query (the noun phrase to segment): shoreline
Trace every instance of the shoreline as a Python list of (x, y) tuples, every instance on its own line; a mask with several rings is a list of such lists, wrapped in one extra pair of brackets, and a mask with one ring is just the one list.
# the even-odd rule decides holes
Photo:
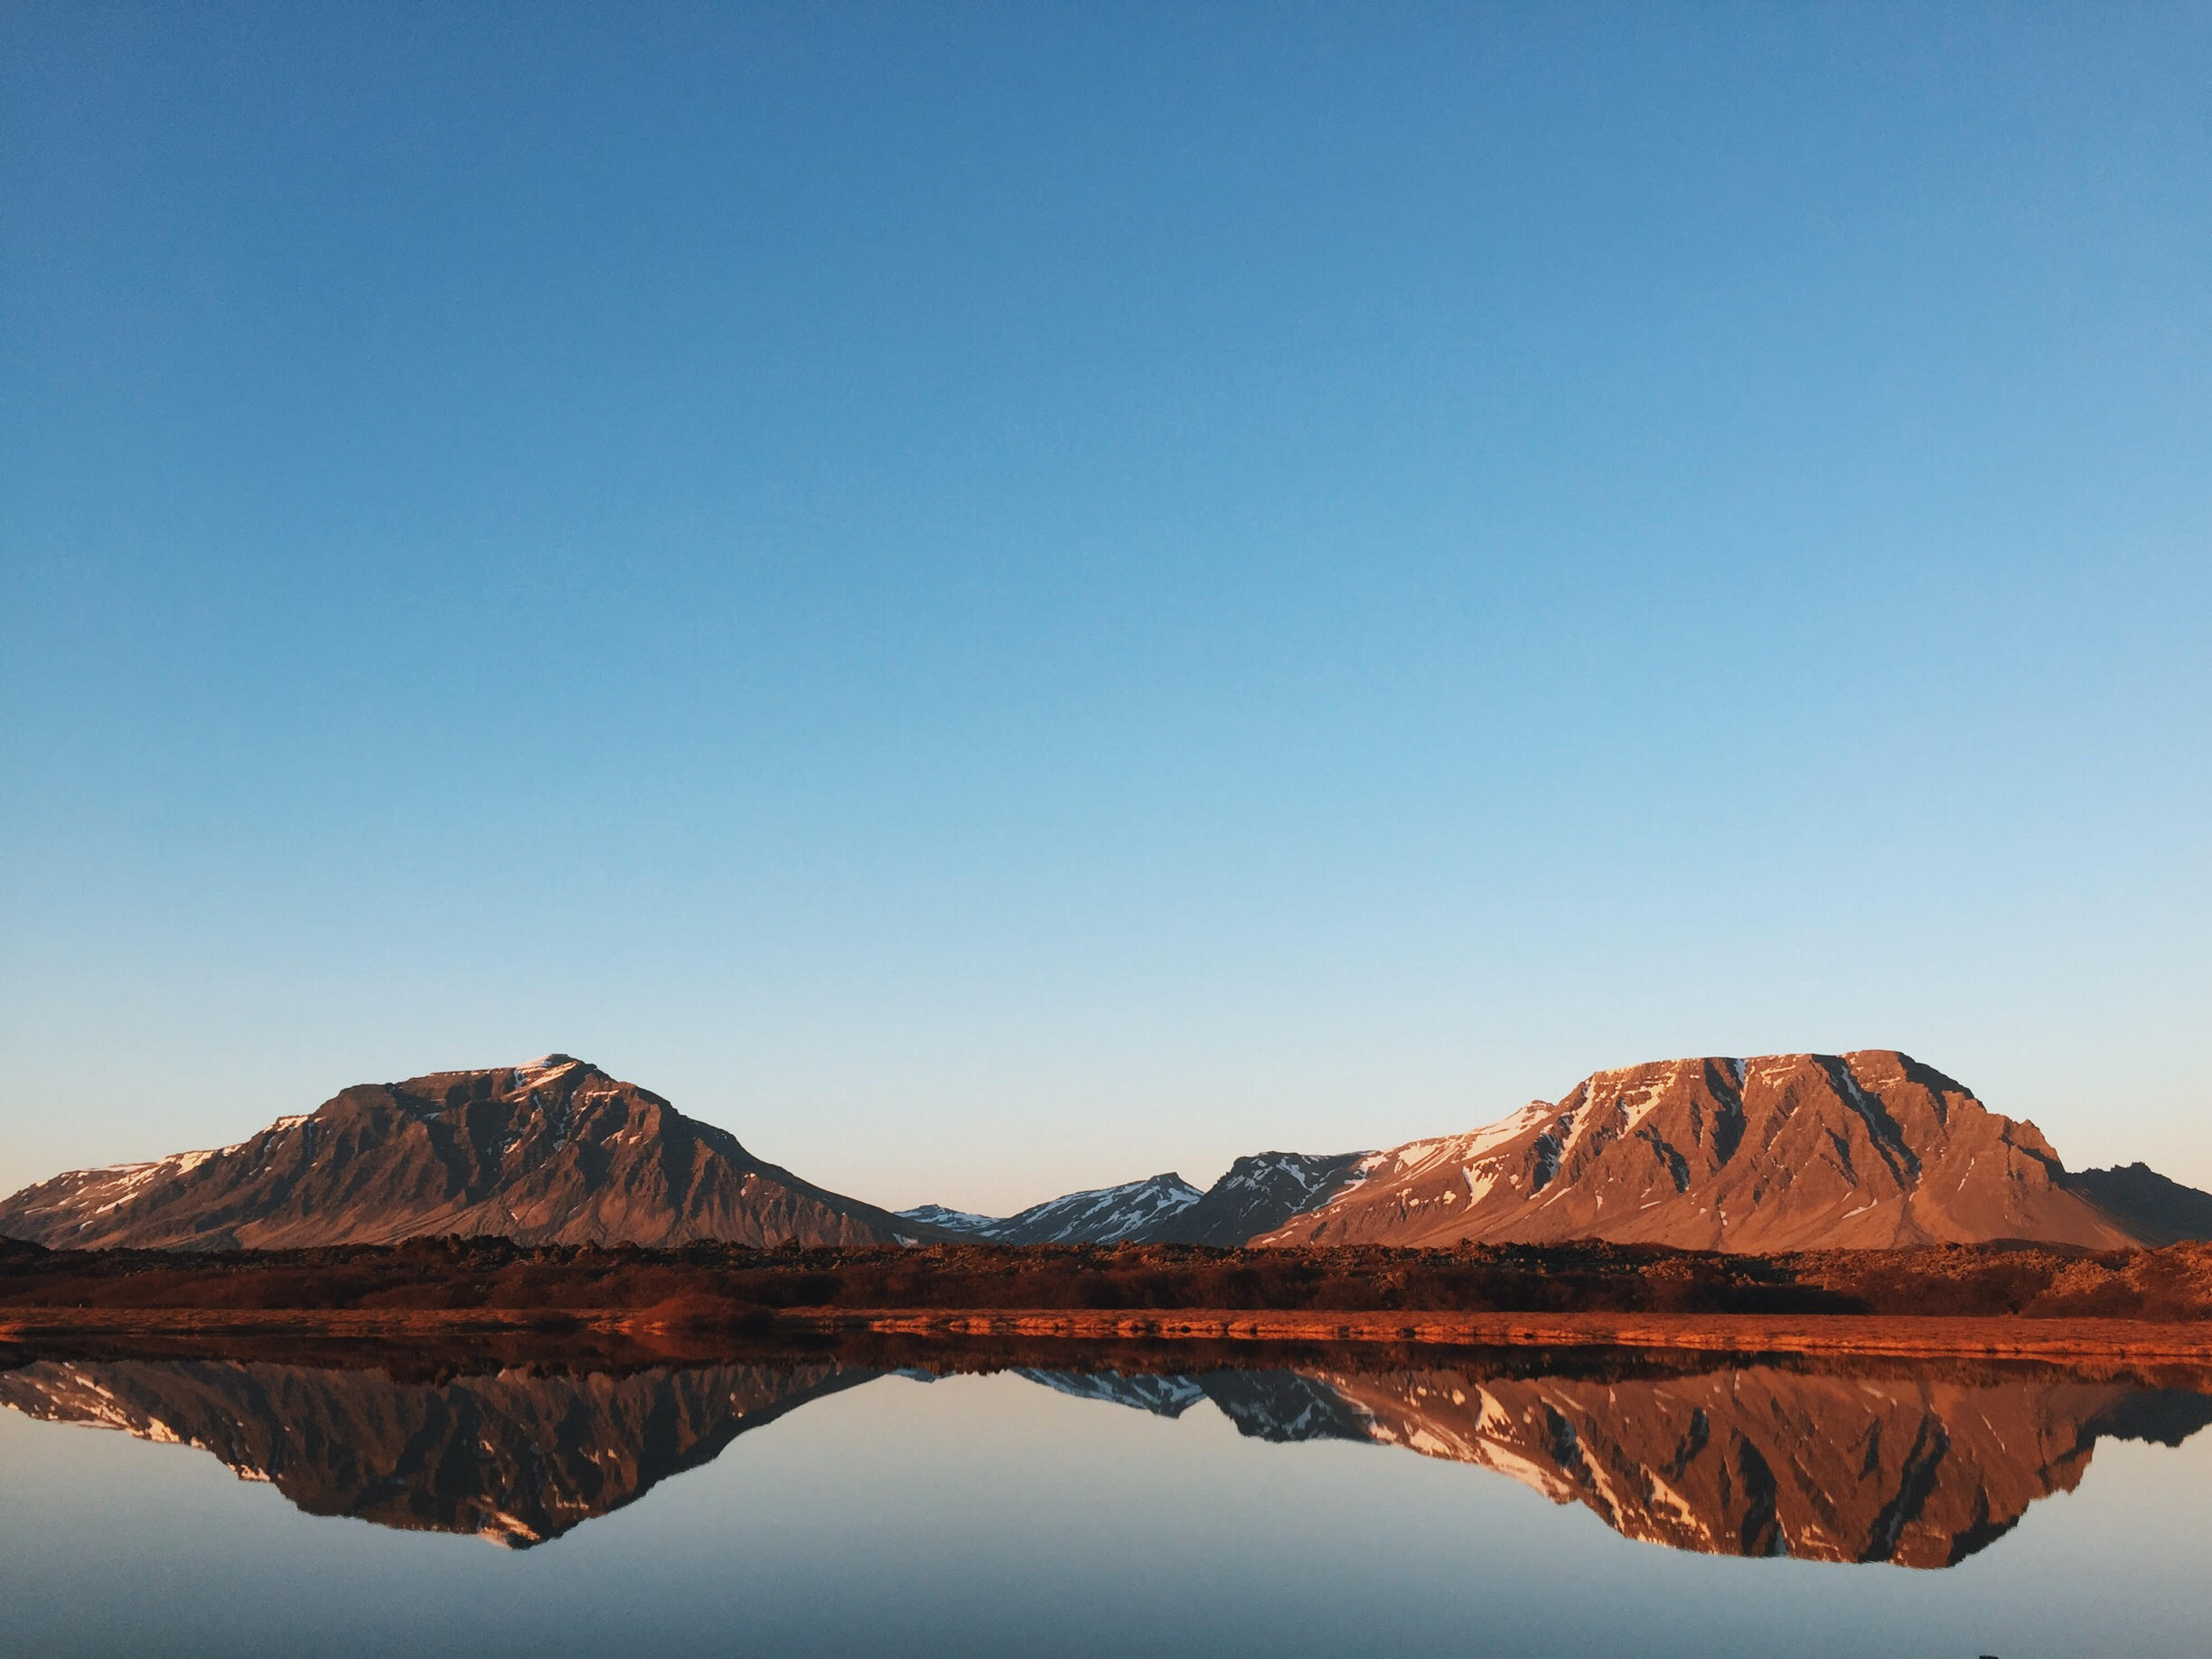
[(442, 1339), (473, 1336), (706, 1335), (720, 1332), (826, 1336), (861, 1333), (909, 1338), (1118, 1341), (1505, 1348), (1631, 1348), (1742, 1354), (1859, 1354), (1901, 1358), (2099, 1359), (2212, 1362), (2212, 1321), (2173, 1323), (2102, 1318), (1945, 1316), (1561, 1313), (1334, 1312), (1323, 1310), (858, 1308), (820, 1306), (765, 1311), (738, 1323), (702, 1320), (690, 1311), (645, 1308), (556, 1309), (242, 1309), (0, 1307), (0, 1341), (21, 1343), (60, 1337)]

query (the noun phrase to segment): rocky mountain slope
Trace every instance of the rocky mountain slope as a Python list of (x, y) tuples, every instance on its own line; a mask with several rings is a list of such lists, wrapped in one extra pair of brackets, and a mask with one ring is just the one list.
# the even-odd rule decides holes
[(1238, 1247), (1332, 1198), (1353, 1178), (1367, 1154), (1314, 1155), (1270, 1152), (1241, 1158), (1204, 1194), (1172, 1172), (1115, 1187), (1074, 1193), (1032, 1206), (1012, 1217), (999, 1218), (930, 1204), (898, 1213), (907, 1220), (964, 1237), (1009, 1244), (1041, 1243), (1179, 1242)]
[(1351, 1183), (1368, 1153), (1326, 1155), (1269, 1152), (1239, 1158), (1197, 1203), (1167, 1218), (1151, 1236), (1158, 1242), (1238, 1247), (1331, 1200)]
[(430, 1074), (398, 1083), (350, 1087), (309, 1115), (283, 1119), (241, 1144), (146, 1163), (64, 1174), (0, 1202), (0, 1233), (59, 1248), (267, 1248), (391, 1241), (429, 1233), (501, 1234), (524, 1242), (673, 1245), (708, 1238), (752, 1244), (858, 1244), (937, 1234), (884, 1211), (821, 1189), (751, 1155), (729, 1132), (683, 1115), (660, 1096), (566, 1055), (553, 1054), (521, 1066)]
[(1687, 1059), (1596, 1073), (1556, 1104), (1538, 1101), (1502, 1121), (1467, 1134), (1408, 1144), (1363, 1159), (1352, 1186), (1258, 1242), (1441, 1245), (1462, 1240), (1541, 1242), (1586, 1237), (1743, 1251), (1915, 1245), (2020, 1238), (2111, 1249), (2142, 1242), (2130, 1223), (2072, 1185), (2057, 1155), (2034, 1126), (1992, 1113), (1956, 1082), (1895, 1051), (1864, 1051), (1849, 1054)]

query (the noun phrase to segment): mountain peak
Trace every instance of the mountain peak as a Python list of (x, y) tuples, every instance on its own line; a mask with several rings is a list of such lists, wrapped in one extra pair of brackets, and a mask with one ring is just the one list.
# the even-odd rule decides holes
[(1114, 1186), (1072, 1193), (1032, 1206), (1007, 1218), (983, 1216), (930, 1204), (898, 1213), (906, 1220), (989, 1242), (1012, 1244), (1142, 1242), (1156, 1238), (1167, 1219), (1197, 1204), (1204, 1195), (1176, 1173), (1168, 1172)]
[(859, 1244), (933, 1234), (931, 1231), (814, 1186), (755, 1157), (727, 1130), (686, 1117), (660, 1096), (568, 1055), (548, 1054), (521, 1065), (433, 1073), (399, 1083), (348, 1087), (310, 1114), (285, 1118), (238, 1145), (130, 1167), (70, 1172), (0, 1202), (0, 1232), (54, 1247), (263, 1248), (391, 1241), (430, 1233), (498, 1234), (527, 1243), (632, 1242), (670, 1246), (704, 1238), (745, 1243)]

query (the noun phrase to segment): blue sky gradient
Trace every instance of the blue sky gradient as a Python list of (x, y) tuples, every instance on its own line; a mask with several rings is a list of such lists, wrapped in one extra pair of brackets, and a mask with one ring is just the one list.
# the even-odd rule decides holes
[(2212, 1186), (2203, 1013), (2211, 989), (2212, 14), (2205, 8), (584, 7), (12, 7), (0, 84), (0, 1190), (68, 1167), (232, 1140), (351, 1082), (572, 1051), (656, 1089), (812, 1178), (880, 1202), (998, 1208), (1173, 1167), (1203, 1183), (1242, 1151), (1379, 1145), (1489, 1120), (1601, 1066), (1681, 1054), (1903, 1046), (2046, 1129), (2076, 1165), (2137, 1158)]

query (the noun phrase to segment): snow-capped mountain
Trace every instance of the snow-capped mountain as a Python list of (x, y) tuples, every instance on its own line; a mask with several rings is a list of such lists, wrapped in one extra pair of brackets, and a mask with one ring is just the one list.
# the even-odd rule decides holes
[(1005, 1219), (975, 1213), (953, 1210), (933, 1203), (898, 1213), (902, 1218), (936, 1228), (947, 1233), (965, 1237), (986, 1237), (991, 1230), (1003, 1224)]
[(1242, 1158), (1204, 1194), (1176, 1175), (1166, 1174), (1110, 1188), (1068, 1194), (1002, 1219), (930, 1204), (898, 1213), (903, 1219), (958, 1236), (1008, 1244), (1051, 1243), (1181, 1242), (1237, 1247), (1337, 1195), (1359, 1176), (1367, 1154), (1314, 1155), (1270, 1152)]
[(55, 1176), (0, 1201), (0, 1234), (57, 1248), (267, 1248), (383, 1242), (443, 1233), (503, 1235), (525, 1243), (680, 1244), (696, 1240), (820, 1246), (970, 1239), (1009, 1244), (1125, 1243), (1443, 1245), (1459, 1241), (1542, 1242), (1583, 1238), (1752, 1251), (2020, 1239), (2109, 1249), (2212, 1235), (2212, 1198), (2141, 1167), (2070, 1173), (2035, 1127), (1992, 1113), (1955, 1081), (1898, 1053), (1674, 1060), (1593, 1073), (1558, 1103), (1539, 1101), (1487, 1128), (1364, 1154), (1261, 1153), (1241, 1158), (1204, 1195), (1176, 1174), (1063, 1195), (1003, 1218), (927, 1204), (897, 1215), (815, 1186), (756, 1158), (726, 1130), (685, 1116), (661, 1097), (569, 1056), (355, 1087), (233, 1146)]
[(825, 1190), (754, 1157), (726, 1129), (684, 1116), (661, 1097), (567, 1055), (552, 1054), (520, 1066), (430, 1074), (398, 1083), (350, 1087), (310, 1114), (283, 1118), (248, 1140), (216, 1150), (178, 1154), (155, 1162), (63, 1174), (0, 1202), (0, 1233), (57, 1248), (144, 1247), (267, 1248), (391, 1241), (431, 1233), (501, 1234), (528, 1243), (623, 1242), (668, 1246), (708, 1239), (755, 1244), (862, 1244), (936, 1234), (886, 1212)]
[(903, 1220), (977, 1240), (1007, 1244), (1060, 1244), (1144, 1242), (1158, 1236), (1159, 1228), (1170, 1218), (1198, 1204), (1204, 1195), (1176, 1174), (1167, 1173), (1108, 1188), (1073, 1193), (1031, 1206), (1010, 1217), (994, 1218), (930, 1204), (898, 1213)]
[(1338, 1196), (1364, 1176), (1364, 1166), (1371, 1154), (1359, 1152), (1328, 1155), (1268, 1152), (1242, 1158), (1195, 1204), (1168, 1218), (1152, 1237), (1158, 1241), (1238, 1247)]

